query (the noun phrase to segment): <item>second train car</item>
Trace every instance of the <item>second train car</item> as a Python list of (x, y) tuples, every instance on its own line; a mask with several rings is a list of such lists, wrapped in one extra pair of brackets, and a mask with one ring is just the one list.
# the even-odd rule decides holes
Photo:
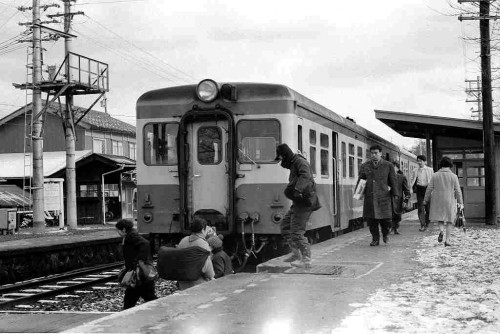
[(274, 160), (277, 144), (286, 143), (295, 151), (303, 155), (310, 163), (317, 186), (317, 191), (322, 207), (312, 215), (307, 227), (309, 237), (316, 240), (323, 232), (330, 237), (362, 226), (362, 201), (352, 199), (360, 165), (369, 158), (369, 147), (374, 144), (382, 145), (385, 160), (401, 162), (401, 168), (409, 180), (409, 173), (417, 166), (415, 156), (358, 125), (352, 119), (343, 117), (283, 85), (255, 83), (219, 83), (207, 78), (196, 85), (172, 87), (150, 91), (142, 95), (137, 102), (137, 186), (138, 228), (140, 232), (167, 235), (174, 240), (190, 232), (189, 225), (194, 216), (202, 216), (220, 233), (234, 237), (234, 253), (257, 253), (268, 246), (280, 248), (280, 223), (291, 203), (283, 194), (290, 173)]

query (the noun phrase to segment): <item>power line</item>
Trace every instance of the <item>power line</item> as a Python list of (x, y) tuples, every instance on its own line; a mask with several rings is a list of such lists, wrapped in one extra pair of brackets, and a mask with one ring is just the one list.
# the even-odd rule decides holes
[(158, 76), (171, 82), (176, 83), (175, 81), (170, 78), (164, 76), (148, 67), (141, 64), (137, 59), (132, 56), (127, 56), (121, 52), (115, 50), (106, 45), (105, 43), (91, 37), (81, 32), (74, 29), (72, 30), (75, 31), (75, 32), (98, 44), (103, 48), (108, 50), (123, 59), (135, 64), (136, 65), (144, 69), (149, 72)]
[[(165, 62), (165, 61), (142, 49), (137, 46), (129, 41), (125, 39), (102, 24), (87, 15), (84, 16), (86, 16), (97, 24), (116, 36), (128, 44), (140, 51), (153, 58), (157, 60), (174, 70), (190, 78), (191, 79), (196, 81), (196, 79), (190, 75), (183, 71)], [(180, 77), (177, 78), (181, 79)]]
[(73, 5), (93, 5), (108, 4), (117, 3), (134, 2), (144, 2), (144, 0), (117, 0), (115, 1), (103, 1), (99, 2), (81, 3), (77, 3)]

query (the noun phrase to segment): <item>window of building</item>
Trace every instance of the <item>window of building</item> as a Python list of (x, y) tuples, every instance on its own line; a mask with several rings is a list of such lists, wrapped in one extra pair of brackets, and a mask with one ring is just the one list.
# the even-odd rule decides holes
[(112, 154), (115, 155), (123, 156), (123, 142), (119, 141), (112, 140)]
[(106, 152), (105, 148), (106, 142), (104, 139), (95, 139), (94, 137), (93, 142), (93, 151), (94, 153), (98, 153), (105, 154)]
[(144, 143), (144, 162), (148, 165), (173, 165), (177, 164), (177, 147), (176, 140), (178, 129), (178, 123), (150, 123), (145, 125), (144, 130), (144, 135), (143, 139)]
[(485, 171), (484, 167), (468, 167), (466, 168), (467, 178), (467, 186), (473, 186), (484, 187), (485, 185)]
[(104, 191), (105, 197), (118, 197), (119, 195), (119, 185), (117, 184), (105, 184), (104, 187)]
[(99, 197), (99, 186), (96, 184), (83, 184), (79, 186), (80, 190), (78, 194), (79, 194), (80, 197)]
[(346, 148), (346, 144), (345, 142), (341, 142), (341, 146), (342, 162), (342, 176), (345, 178), (347, 174), (347, 159)]
[(241, 163), (249, 163), (253, 162), (266, 163), (273, 163), (276, 156), (276, 148), (280, 141), (280, 125), (279, 121), (271, 119), (267, 119), (265, 120), (243, 120), (237, 123), (238, 152), (239, 154), (238, 161)]
[(135, 160), (136, 160), (136, 144), (134, 143), (129, 143), (129, 158)]
[(219, 164), (222, 160), (222, 134), (221, 129), (217, 126), (207, 126), (198, 128), (198, 137), (197, 154), (198, 162), (203, 165)]
[(352, 178), (354, 177), (354, 168), (355, 158), (354, 156), (355, 152), (355, 148), (354, 144), (349, 144), (349, 177)]

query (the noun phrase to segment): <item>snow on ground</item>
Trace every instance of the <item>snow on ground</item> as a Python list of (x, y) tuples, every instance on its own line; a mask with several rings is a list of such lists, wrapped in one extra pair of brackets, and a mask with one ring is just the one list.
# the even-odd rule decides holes
[(416, 260), (419, 264), (411, 274), (403, 278), (401, 282), (376, 291), (365, 304), (352, 304), (357, 309), (342, 322), (341, 326), (332, 332), (337, 334), (354, 333), (500, 333), (500, 230), (495, 228), (469, 228), (466, 233), (454, 227), (450, 242), (453, 247), (445, 247), (437, 242), (437, 226), (434, 226), (432, 233), (422, 238), (417, 250)]

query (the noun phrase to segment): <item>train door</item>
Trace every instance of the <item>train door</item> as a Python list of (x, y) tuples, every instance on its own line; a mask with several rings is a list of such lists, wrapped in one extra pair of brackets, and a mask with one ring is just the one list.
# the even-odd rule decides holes
[(340, 200), (338, 195), (339, 193), (339, 189), (338, 178), (339, 178), (338, 159), (337, 144), (338, 138), (338, 134), (332, 131), (332, 169), (333, 167), (332, 176), (332, 188), (333, 186), (332, 192), (333, 196), (332, 198), (330, 212), (332, 212), (333, 228), (340, 228)]
[(197, 216), (201, 216), (206, 219), (209, 224), (218, 228), (218, 230), (225, 230), (227, 213), (229, 209), (229, 198), (228, 194), (229, 184), (229, 169), (226, 149), (228, 138), (227, 131), (229, 123), (225, 120), (216, 120), (212, 121), (194, 122), (187, 125), (187, 143), (190, 148), (189, 159), (187, 162), (186, 195), (186, 207), (190, 217)]

